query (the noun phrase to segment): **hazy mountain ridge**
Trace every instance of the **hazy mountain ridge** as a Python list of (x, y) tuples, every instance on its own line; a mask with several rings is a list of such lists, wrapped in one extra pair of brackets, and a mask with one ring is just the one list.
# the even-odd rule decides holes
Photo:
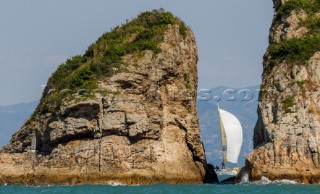
[(22, 103), (6, 106), (0, 106), (0, 129), (1, 133), (0, 140), (0, 147), (4, 146), (7, 142), (8, 143), (11, 137), (24, 123), (30, 116), (35, 109), (38, 103), (38, 101), (35, 101), (27, 103)]

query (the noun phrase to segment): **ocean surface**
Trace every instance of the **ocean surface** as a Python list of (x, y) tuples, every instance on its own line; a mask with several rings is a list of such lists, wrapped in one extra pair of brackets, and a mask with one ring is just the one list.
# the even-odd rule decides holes
[(36, 194), (40, 193), (51, 194), (99, 194), (141, 194), (145, 193), (149, 194), (208, 194), (212, 193), (227, 194), (270, 194), (274, 193), (277, 194), (301, 194), (320, 193), (320, 185), (310, 185), (298, 184), (292, 181), (285, 180), (272, 182), (265, 178), (262, 179), (262, 180), (250, 183), (246, 182), (234, 185), (221, 185), (217, 184), (213, 185), (208, 184), (200, 185), (177, 185), (159, 184), (144, 186), (128, 186), (120, 185), (98, 186), (92, 185), (70, 186), (45, 186), (41, 187), (19, 186), (0, 186), (0, 194)]

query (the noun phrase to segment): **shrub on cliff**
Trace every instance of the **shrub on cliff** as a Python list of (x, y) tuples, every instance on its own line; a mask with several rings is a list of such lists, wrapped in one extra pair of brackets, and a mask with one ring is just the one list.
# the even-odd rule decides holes
[(283, 61), (281, 60), (286, 60), (298, 62), (303, 64), (307, 62), (308, 58), (309, 60), (315, 52), (320, 50), (320, 35), (312, 35), (314, 36), (309, 36), (301, 38), (293, 38), (288, 40), (284, 40), (282, 41), (278, 44), (271, 45), (269, 48), (269, 52), (274, 60)]
[(301, 65), (308, 63), (307, 62), (312, 56), (316, 52), (320, 50), (320, 37), (319, 33), (320, 29), (320, 20), (317, 14), (320, 10), (320, 0), (289, 0), (282, 6), (276, 8), (277, 14), (275, 20), (281, 20), (285, 17), (288, 17), (294, 10), (298, 11), (303, 9), (307, 14), (307, 19), (300, 21), (299, 27), (304, 27), (308, 29), (308, 32), (301, 37), (297, 38), (284, 39), (277, 43), (271, 44), (268, 49), (268, 52), (271, 58), (268, 65), (266, 67), (265, 71), (267, 74), (271, 72), (274, 66), (278, 64), (283, 61), (286, 61), (292, 64), (296, 64)]
[(276, 8), (277, 13), (277, 17), (278, 19), (284, 17), (289, 16), (292, 11), (294, 10), (298, 10), (302, 9), (303, 10), (307, 13), (310, 14), (318, 12), (320, 9), (320, 0), (288, 0), (284, 5), (278, 8)]
[[(184, 36), (186, 35), (187, 28), (184, 23), (170, 13), (161, 9), (142, 13), (136, 18), (131, 21), (116, 27), (102, 35), (97, 41), (90, 46), (84, 54), (73, 57), (69, 59), (57, 69), (57, 70), (50, 78), (47, 86), (44, 91), (42, 100), (38, 109), (42, 112), (47, 112), (59, 107), (63, 99), (75, 93), (80, 89), (86, 89), (89, 93), (98, 87), (98, 81), (110, 76), (115, 72), (115, 69), (120, 69), (124, 65), (122, 62), (122, 57), (128, 54), (133, 54), (137, 56), (142, 56), (144, 50), (149, 50), (156, 54), (160, 53), (161, 49), (157, 45), (164, 40), (164, 34), (170, 24), (176, 24), (180, 26), (180, 34)], [(59, 91), (70, 88), (71, 92), (66, 94), (61, 95)]]

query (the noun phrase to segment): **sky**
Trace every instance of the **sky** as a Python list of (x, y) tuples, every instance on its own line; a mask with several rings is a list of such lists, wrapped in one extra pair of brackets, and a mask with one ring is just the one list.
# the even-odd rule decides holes
[(49, 77), (66, 59), (79, 54), (83, 54), (89, 45), (105, 32), (129, 19), (136, 17), (141, 12), (161, 8), (171, 12), (182, 19), (195, 32), (199, 53), (198, 73), (199, 79), (199, 89), (211, 88), (222, 85), (238, 88), (261, 84), (262, 58), (268, 43), (268, 36), (273, 14), (272, 0), (167, 0), (45, 0), (4, 0), (0, 4), (0, 105), (7, 105), (36, 100), (40, 99), (43, 89)]

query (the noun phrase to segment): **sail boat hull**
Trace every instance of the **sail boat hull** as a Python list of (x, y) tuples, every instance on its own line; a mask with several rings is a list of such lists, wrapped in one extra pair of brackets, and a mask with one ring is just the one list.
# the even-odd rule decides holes
[(219, 170), (216, 170), (216, 174), (219, 176), (236, 176), (238, 173), (238, 171), (234, 169), (223, 169)]

